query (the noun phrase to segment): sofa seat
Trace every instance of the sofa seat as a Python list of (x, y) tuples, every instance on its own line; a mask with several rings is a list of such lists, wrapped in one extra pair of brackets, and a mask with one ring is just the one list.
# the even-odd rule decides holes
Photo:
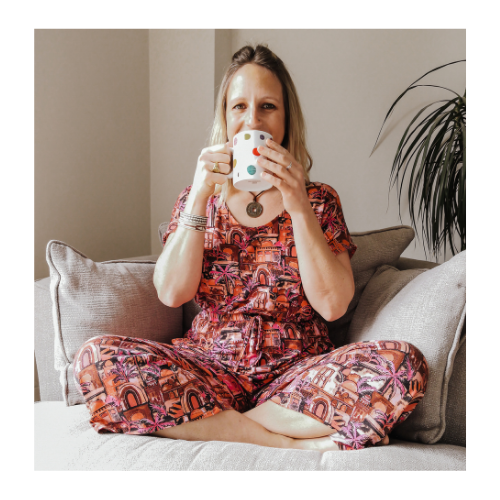
[(90, 427), (87, 408), (83, 405), (67, 407), (63, 401), (35, 402), (35, 471), (62, 470), (113, 470), (239, 471), (352, 471), (453, 470), (466, 471), (466, 447), (445, 444), (432, 445), (408, 442), (392, 439), (389, 446), (353, 451), (320, 453), (313, 451), (287, 450), (264, 447), (248, 444), (217, 442), (191, 442), (148, 436), (113, 434), (99, 434)]

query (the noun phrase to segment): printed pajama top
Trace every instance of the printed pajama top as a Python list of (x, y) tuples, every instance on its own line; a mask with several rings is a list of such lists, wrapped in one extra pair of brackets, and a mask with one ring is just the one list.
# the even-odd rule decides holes
[[(172, 343), (176, 348), (217, 360), (241, 378), (247, 379), (249, 388), (272, 381), (300, 359), (330, 351), (334, 348), (330, 339), (325, 321), (311, 306), (302, 287), (291, 218), (286, 210), (267, 224), (256, 227), (243, 226), (234, 219), (225, 203), (217, 208), (218, 194), (209, 198), (206, 211), (208, 222), (205, 237), (202, 274), (195, 301), (203, 309), (194, 319), (190, 329), (183, 338), (173, 339)], [(312, 182), (306, 186), (309, 199), (330, 248), (336, 254), (347, 250), (351, 259), (357, 248), (353, 242), (345, 222), (339, 197), (333, 188), (324, 183)], [(192, 186), (187, 186), (177, 198), (167, 230), (163, 236), (163, 244), (177, 228), (179, 212), (183, 211)]]

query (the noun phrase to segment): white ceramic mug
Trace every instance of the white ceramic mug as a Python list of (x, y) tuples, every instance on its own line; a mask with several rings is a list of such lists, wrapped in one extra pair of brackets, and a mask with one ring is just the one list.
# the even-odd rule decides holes
[(270, 189), (273, 185), (263, 180), (260, 174), (264, 169), (258, 165), (257, 160), (260, 155), (257, 150), (258, 146), (265, 145), (266, 139), (272, 139), (272, 135), (263, 131), (251, 130), (241, 132), (234, 136), (233, 141), (233, 147), (229, 149), (233, 152), (233, 171), (227, 176), (233, 179), (233, 184), (237, 189), (245, 191), (261, 191)]

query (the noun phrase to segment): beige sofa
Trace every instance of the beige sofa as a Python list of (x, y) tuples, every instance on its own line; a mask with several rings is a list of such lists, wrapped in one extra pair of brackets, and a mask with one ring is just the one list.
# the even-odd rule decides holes
[[(403, 340), (411, 342), (421, 349), (428, 361), (430, 370), (429, 386), (423, 401), (404, 423), (394, 429), (389, 446), (344, 452), (320, 452), (277, 449), (237, 443), (176, 441), (144, 435), (98, 434), (89, 425), (89, 414), (73, 384), (71, 367), (72, 357), (82, 340), (103, 333), (141, 336), (166, 342), (185, 333), (198, 309), (193, 301), (173, 310), (157, 301), (151, 279), (156, 255), (98, 264), (63, 242), (50, 242), (46, 252), (52, 276), (35, 282), (35, 352), (37, 377), (35, 383), (35, 470), (465, 470), (466, 449), (465, 444), (465, 251), (441, 265), (399, 257), (414, 238), (414, 230), (406, 225), (351, 234), (359, 249), (351, 261), (356, 281), (356, 294), (345, 316), (327, 325), (336, 347), (359, 340)], [(142, 317), (140, 325), (133, 323), (138, 316)]]

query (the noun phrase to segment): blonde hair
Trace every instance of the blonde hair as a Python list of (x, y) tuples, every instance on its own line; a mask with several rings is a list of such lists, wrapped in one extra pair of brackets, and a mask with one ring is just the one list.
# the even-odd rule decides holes
[[(243, 66), (251, 63), (259, 65), (271, 71), (281, 83), (285, 110), (285, 134), (281, 145), (289, 151), (298, 162), (302, 165), (306, 182), (310, 183), (309, 172), (312, 168), (313, 160), (306, 146), (306, 128), (297, 92), (291, 77), (282, 60), (265, 45), (258, 44), (254, 47), (248, 45), (241, 48), (233, 55), (231, 63), (227, 69), (220, 85), (216, 103), (215, 115), (210, 138), (210, 146), (224, 143), (228, 141), (226, 116), (227, 100), (227, 93), (230, 82), (235, 73)], [(228, 179), (225, 184), (216, 186), (215, 194), (220, 193), (218, 205), (225, 201), (233, 185), (232, 179)]]

